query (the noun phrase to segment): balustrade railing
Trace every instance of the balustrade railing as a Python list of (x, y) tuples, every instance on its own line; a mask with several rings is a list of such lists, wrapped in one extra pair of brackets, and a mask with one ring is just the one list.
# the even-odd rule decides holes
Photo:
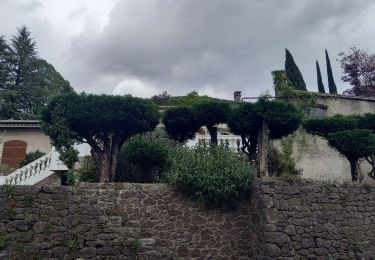
[[(237, 150), (241, 149), (242, 144), (242, 140), (240, 136), (234, 135), (218, 135), (217, 137), (219, 145), (223, 145), (235, 150)], [(209, 135), (205, 136), (196, 135), (195, 139), (187, 141), (187, 146), (189, 147), (193, 147), (198, 144), (201, 145), (205, 144), (209, 145), (211, 137)]]
[(0, 185), (33, 185), (49, 176), (54, 173), (50, 169), (51, 163), (51, 159), (52, 151), (36, 160), (25, 166), (6, 176), (2, 176), (0, 179)]

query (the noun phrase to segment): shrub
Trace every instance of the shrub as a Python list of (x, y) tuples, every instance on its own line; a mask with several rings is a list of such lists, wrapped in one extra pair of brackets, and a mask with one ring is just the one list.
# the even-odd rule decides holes
[(38, 150), (36, 151), (27, 153), (25, 157), (20, 163), (20, 167), (22, 167), (36, 160), (45, 155), (45, 153)]
[(277, 150), (277, 149), (271, 146), (270, 145), (268, 152), (268, 169), (271, 176), (276, 176), (278, 177), (283, 175), (284, 174), (295, 175), (299, 175), (300, 173), (301, 172), (296, 169), (296, 163), (294, 159), (290, 156)]
[(166, 180), (180, 191), (191, 196), (207, 205), (217, 205), (225, 203), (230, 203), (246, 194), (249, 189), (253, 179), (255, 170), (246, 163), (243, 157), (227, 148), (221, 146), (213, 147), (198, 147), (191, 149), (179, 146), (175, 148), (170, 157), (171, 163), (170, 169), (166, 175)]
[(136, 182), (152, 182), (159, 177), (160, 173), (165, 169), (168, 155), (168, 151), (173, 145), (163, 130), (159, 129), (153, 132), (139, 135), (132, 138), (127, 142), (126, 142), (121, 151), (120, 156), (118, 174), (118, 179)]
[(75, 170), (75, 173), (80, 181), (85, 182), (99, 182), (99, 168), (98, 163), (96, 163), (92, 156), (86, 156), (82, 158), (81, 158), (79, 163), (79, 167)]

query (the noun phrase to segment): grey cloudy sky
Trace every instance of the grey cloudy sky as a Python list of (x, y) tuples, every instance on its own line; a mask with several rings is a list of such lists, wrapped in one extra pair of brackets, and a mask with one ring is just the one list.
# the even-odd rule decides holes
[(354, 46), (375, 51), (375, 1), (369, 0), (166, 0), (0, 0), (0, 34), (9, 37), (16, 32), (16, 27), (24, 24), (29, 26), (37, 42), (40, 55), (56, 67), (66, 79), (70, 81), (76, 90), (94, 93), (121, 94), (130, 93), (137, 96), (148, 97), (166, 90), (173, 95), (181, 95), (194, 90), (202, 94), (223, 98), (231, 99), (234, 90), (241, 90), (245, 96), (256, 96), (267, 90), (272, 90), (272, 80), (270, 71), (284, 68), (284, 48), (287, 47), (292, 53), (301, 71), (310, 90), (317, 90), (316, 82), (315, 59), (319, 60), (326, 83), (324, 49), (329, 51), (336, 81), (340, 92), (347, 88), (341, 81), (341, 71), (336, 60), (338, 53)]

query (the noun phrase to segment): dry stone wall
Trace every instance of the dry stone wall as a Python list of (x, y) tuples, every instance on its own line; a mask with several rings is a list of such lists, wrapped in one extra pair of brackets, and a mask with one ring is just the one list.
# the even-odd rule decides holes
[(257, 242), (260, 246), (257, 255), (270, 259), (278, 257), (284, 259), (374, 259), (375, 255), (375, 188), (367, 185), (355, 184), (345, 184), (341, 186), (336, 186), (329, 183), (321, 183), (309, 181), (305, 181), (292, 184), (278, 180), (269, 179), (256, 183), (254, 206), (253, 226), (254, 232), (258, 235)]
[(326, 184), (305, 181), (293, 184), (274, 179), (255, 182), (250, 199), (240, 202), (235, 209), (208, 209), (200, 204), (182, 196), (163, 184), (82, 184), (77, 187), (18, 187), (6, 186), (0, 188), (0, 259), (203, 259), (339, 259), (372, 259), (375, 255), (375, 190), (369, 186), (351, 185), (336, 187)]

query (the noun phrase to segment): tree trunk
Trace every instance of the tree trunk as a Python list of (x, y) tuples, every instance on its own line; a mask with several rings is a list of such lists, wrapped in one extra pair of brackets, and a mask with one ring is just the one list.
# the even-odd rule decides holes
[(355, 182), (358, 180), (358, 173), (357, 160), (351, 160), (350, 163), (351, 169), (352, 181)]
[(257, 156), (257, 145), (258, 141), (257, 143), (257, 137), (250, 137), (250, 155), (251, 161), (254, 161), (255, 163)]
[(211, 145), (217, 145), (218, 141), (217, 140), (217, 128), (214, 126), (207, 126), (207, 128), (210, 134), (211, 140)]
[(103, 145), (103, 150), (100, 156), (100, 182), (108, 183), (111, 182), (115, 181), (119, 152), (123, 143), (119, 138), (115, 136), (110, 136), (112, 137), (107, 138)]
[(111, 182), (114, 182), (115, 180), (117, 170), (117, 166), (119, 153), (121, 148), (118, 140), (114, 138), (112, 145), (111, 163)]
[(268, 146), (269, 138), (269, 129), (267, 123), (263, 120), (262, 126), (258, 134), (258, 142), (259, 146), (258, 157), (258, 165), (259, 169), (258, 170), (258, 174), (260, 178), (269, 176), (268, 170), (267, 159)]
[(100, 162), (100, 182), (107, 183), (109, 183), (111, 175), (110, 176), (111, 170), (110, 154), (107, 152), (105, 150), (102, 154)]
[(103, 149), (101, 154), (100, 173), (100, 182), (109, 183), (111, 182), (111, 177), (112, 155), (112, 136), (107, 138), (106, 139), (103, 144)]

